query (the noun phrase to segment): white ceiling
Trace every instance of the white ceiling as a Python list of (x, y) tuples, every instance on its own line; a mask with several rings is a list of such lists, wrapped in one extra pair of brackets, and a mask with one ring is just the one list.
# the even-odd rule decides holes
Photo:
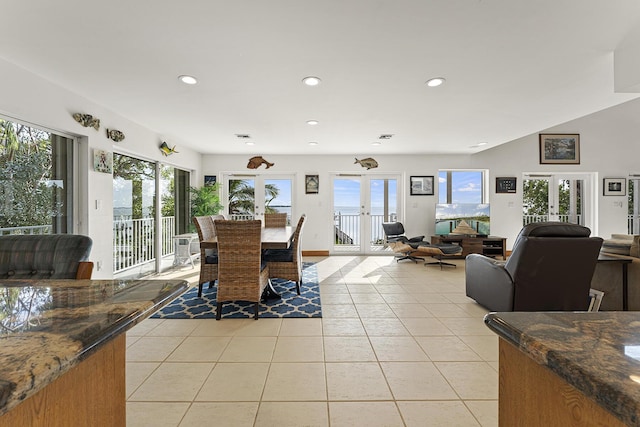
[[(634, 0), (111, 0), (3, 0), (1, 9), (0, 56), (159, 133), (170, 145), (187, 146), (203, 153), (274, 154), (474, 153), (634, 98), (639, 94), (614, 93), (614, 50), (636, 42), (630, 39), (640, 21), (640, 1)], [(307, 75), (320, 76), (322, 85), (306, 88), (300, 80)], [(195, 75), (200, 83), (188, 87), (176, 79), (181, 74)], [(424, 82), (440, 75), (448, 80), (442, 87), (428, 88)], [(235, 134), (249, 134), (256, 145), (246, 146)], [(381, 134), (394, 134), (393, 138), (373, 147)], [(305, 124), (312, 118), (321, 123), (314, 127)], [(489, 143), (482, 148), (474, 147), (481, 142)]]

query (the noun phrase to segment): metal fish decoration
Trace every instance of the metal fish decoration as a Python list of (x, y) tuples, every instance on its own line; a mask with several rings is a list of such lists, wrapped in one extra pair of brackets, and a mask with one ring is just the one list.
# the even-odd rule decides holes
[(262, 164), (265, 164), (267, 169), (274, 165), (274, 163), (269, 162), (265, 160), (262, 156), (255, 156), (251, 158), (250, 157), (248, 164), (247, 163), (247, 168), (251, 169), (255, 169), (259, 168)]
[(175, 150), (176, 146), (175, 146), (172, 148), (169, 147), (166, 142), (162, 142), (161, 146), (159, 147), (161, 151), (164, 156), (168, 156), (175, 153), (179, 153)]
[(355, 160), (354, 164), (359, 164), (363, 167), (366, 167), (367, 170), (378, 167), (378, 163), (375, 159), (371, 158), (366, 158), (359, 160), (356, 157)]
[(106, 131), (108, 138), (116, 142), (119, 142), (125, 139), (125, 137), (124, 133), (118, 130), (111, 129), (106, 129)]
[(73, 113), (73, 118), (84, 127), (92, 127), (96, 130), (99, 130), (100, 126), (100, 121), (98, 118), (94, 118), (92, 115), (86, 114), (75, 113), (74, 115)]

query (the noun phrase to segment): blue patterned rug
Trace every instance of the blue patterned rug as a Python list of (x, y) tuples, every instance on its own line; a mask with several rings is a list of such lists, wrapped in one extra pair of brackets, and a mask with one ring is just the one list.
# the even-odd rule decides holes
[[(283, 297), (280, 299), (270, 299), (259, 304), (259, 318), (317, 318), (322, 317), (317, 271), (315, 263), (303, 263), (303, 279), (301, 289), (301, 295), (297, 295), (294, 282), (278, 279), (271, 279), (274, 288)], [(216, 287), (208, 288), (208, 284), (204, 285), (202, 298), (197, 297), (198, 288), (194, 287), (154, 314), (151, 318), (172, 319), (203, 319), (216, 317)], [(223, 304), (222, 318), (253, 318), (254, 303), (237, 301)]]

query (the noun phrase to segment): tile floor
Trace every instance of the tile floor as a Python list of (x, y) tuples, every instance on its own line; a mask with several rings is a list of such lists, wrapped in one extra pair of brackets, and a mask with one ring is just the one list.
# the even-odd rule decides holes
[[(398, 263), (391, 256), (304, 258), (318, 263), (323, 319), (275, 319), (169, 320), (147, 319), (131, 330), (127, 337), (127, 426), (296, 426), (497, 426), (498, 370), (497, 338), (483, 323), (484, 309), (464, 295), (464, 260), (456, 261), (458, 268), (430, 266), (405, 261)], [(193, 283), (197, 280), (197, 270), (183, 269), (183, 276)]]

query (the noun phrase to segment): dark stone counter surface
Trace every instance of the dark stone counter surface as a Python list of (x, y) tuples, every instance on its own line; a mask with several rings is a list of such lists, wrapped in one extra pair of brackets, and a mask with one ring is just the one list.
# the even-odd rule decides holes
[(123, 333), (174, 299), (188, 288), (188, 283), (180, 280), (47, 280), (36, 281), (18, 280), (1, 280), (0, 285), (0, 414), (4, 413), (47, 385), (84, 359), (111, 339)]
[(626, 424), (632, 426), (640, 426), (640, 312), (602, 312), (586, 313), (558, 312), (536, 313), (513, 312), (511, 313), (491, 313), (485, 316), (485, 324), (502, 338), (516, 346), (536, 362), (546, 367), (596, 402)]

